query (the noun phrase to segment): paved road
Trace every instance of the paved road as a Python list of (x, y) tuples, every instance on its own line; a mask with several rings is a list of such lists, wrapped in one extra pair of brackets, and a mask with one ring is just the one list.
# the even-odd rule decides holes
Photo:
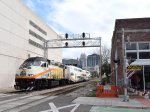
[[(121, 108), (117, 108), (110, 106), (96, 106), (96, 104), (92, 104), (88, 103), (91, 102), (92, 101), (92, 97), (90, 101), (90, 98), (84, 98), (79, 98), (71, 96), (66, 95), (54, 96), (35, 95), (31, 94), (0, 94), (0, 112), (150, 112), (150, 110), (148, 109), (137, 109)], [(97, 102), (94, 97), (94, 101)], [(84, 101), (82, 100), (84, 99)], [(103, 101), (102, 99), (101, 101)], [(82, 103), (83, 102), (85, 103)]]

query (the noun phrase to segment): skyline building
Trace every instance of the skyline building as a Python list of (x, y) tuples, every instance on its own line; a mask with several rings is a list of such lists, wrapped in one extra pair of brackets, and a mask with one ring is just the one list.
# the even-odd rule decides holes
[(93, 67), (101, 65), (100, 64), (100, 56), (98, 54), (94, 53), (95, 54), (89, 55), (87, 57), (87, 66), (89, 67)]
[(79, 65), (82, 69), (86, 69), (87, 65), (87, 57), (85, 53), (81, 53), (79, 60)]

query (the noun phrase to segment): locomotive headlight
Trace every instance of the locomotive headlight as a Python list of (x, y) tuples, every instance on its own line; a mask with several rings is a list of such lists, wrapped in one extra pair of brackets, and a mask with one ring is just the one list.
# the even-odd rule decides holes
[(28, 74), (28, 76), (33, 76), (33, 74)]

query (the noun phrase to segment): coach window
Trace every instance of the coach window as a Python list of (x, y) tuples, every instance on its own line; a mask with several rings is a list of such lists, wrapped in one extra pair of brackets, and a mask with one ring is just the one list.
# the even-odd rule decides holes
[(139, 50), (145, 50), (150, 49), (149, 43), (139, 43)]

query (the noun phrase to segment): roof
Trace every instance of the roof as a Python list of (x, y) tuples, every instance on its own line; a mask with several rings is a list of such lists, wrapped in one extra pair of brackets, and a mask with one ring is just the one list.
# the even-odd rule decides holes
[(147, 60), (137, 60), (131, 63), (130, 65), (150, 65), (150, 59), (145, 59)]
[(42, 57), (31, 57), (26, 60), (27, 61), (46, 61), (48, 60)]

